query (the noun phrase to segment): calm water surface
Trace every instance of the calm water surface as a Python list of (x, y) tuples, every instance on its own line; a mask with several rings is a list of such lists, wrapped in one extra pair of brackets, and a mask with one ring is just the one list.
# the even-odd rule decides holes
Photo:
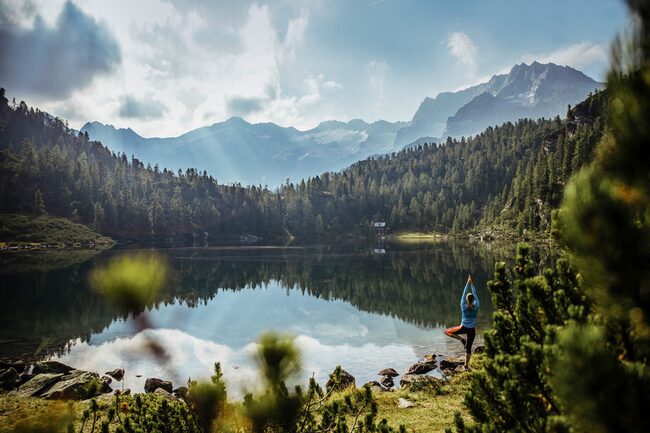
[[(191, 378), (209, 377), (214, 361), (222, 362), (227, 383), (236, 391), (253, 385), (256, 376), (252, 356), (258, 335), (269, 330), (292, 334), (302, 351), (304, 367), (301, 382), (313, 374), (321, 384), (338, 364), (357, 377), (357, 384), (377, 379), (376, 371), (389, 366), (402, 371), (425, 354), (460, 350), (459, 344), (441, 334), (444, 327), (459, 324), (459, 299), (468, 272), (473, 274), (481, 301), (480, 328), (488, 327), (492, 309), (485, 282), (491, 277), (494, 261), (502, 258), (492, 245), (457, 242), (409, 245), (341, 245), (306, 247), (284, 247), (178, 248), (157, 250), (168, 258), (172, 275), (158, 301), (144, 312), (153, 327), (137, 332), (133, 317), (124, 317), (87, 285), (88, 272), (121, 251), (64, 253), (58, 252), (16, 254), (0, 256), (0, 358), (53, 358), (81, 369), (103, 372), (119, 367), (127, 369), (125, 386), (139, 391), (146, 377), (154, 376), (172, 379), (176, 387)], [(153, 340), (167, 348), (167, 361), (154, 357), (146, 348), (146, 342)]]

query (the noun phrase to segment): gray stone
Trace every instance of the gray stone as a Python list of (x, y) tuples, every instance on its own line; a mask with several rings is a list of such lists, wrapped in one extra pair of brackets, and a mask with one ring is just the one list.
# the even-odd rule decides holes
[(145, 382), (144, 389), (147, 393), (153, 393), (156, 389), (161, 388), (170, 393), (173, 391), (172, 382), (163, 380), (158, 378), (147, 378)]
[(435, 363), (436, 361), (436, 354), (430, 353), (432, 354), (426, 354), (424, 357), (424, 361), (428, 363)]
[(336, 370), (331, 374), (330, 374), (328, 382), (326, 384), (326, 389), (329, 390), (333, 388), (337, 390), (343, 390), (349, 387), (356, 387), (355, 378), (351, 374), (342, 369), (341, 368), (337, 378), (335, 380)]
[(401, 408), (410, 408), (415, 407), (415, 403), (414, 403), (403, 398), (399, 398), (398, 403), (398, 407)]
[(387, 368), (382, 370), (378, 373), (380, 376), (395, 377), (399, 376), (399, 373), (393, 368)]
[(87, 372), (83, 370), (72, 369), (69, 373), (65, 374), (64, 375), (61, 380), (69, 380), (80, 376), (85, 373)]
[(91, 372), (76, 373), (61, 378), (61, 381), (53, 385), (49, 390), (42, 394), (42, 398), (49, 399), (72, 400), (82, 400), (93, 397), (101, 393), (102, 383), (97, 373)]
[(124, 369), (114, 369), (114, 370), (106, 372), (105, 374), (112, 377), (113, 378), (118, 381), (120, 381), (123, 379), (125, 371)]
[(19, 376), (19, 383), (22, 384), (33, 378), (34, 376), (33, 374), (23, 373), (22, 372)]
[(443, 381), (433, 376), (425, 375), (407, 374), (401, 376), (400, 381), (400, 386), (403, 388), (408, 388), (414, 386), (426, 388), (431, 387), (438, 388)]
[(384, 376), (380, 381), (380, 382), (383, 386), (387, 388), (391, 388), (394, 386), (394, 382), (392, 378), (387, 376)]
[(371, 389), (376, 391), (385, 392), (390, 391), (390, 390), (377, 381), (371, 381), (366, 384), (369, 385)]
[(39, 361), (34, 364), (33, 369), (31, 373), (36, 375), (44, 373), (53, 374), (66, 374), (75, 369), (62, 363), (57, 361)]
[(414, 364), (409, 367), (406, 372), (406, 374), (424, 374), (429, 372), (435, 369), (436, 367), (436, 363), (420, 362), (415, 364)]
[(19, 380), (20, 380), (18, 372), (12, 367), (8, 367), (10, 368), (0, 371), (0, 389), (5, 390), (12, 390), (20, 384)]
[(175, 396), (166, 390), (162, 388), (158, 388), (152, 393), (159, 396), (160, 396), (169, 401), (174, 401), (178, 400)]
[(460, 365), (464, 365), (465, 361), (466, 360), (462, 357), (449, 357), (447, 358), (442, 360), (440, 364), (441, 369), (444, 370), (452, 370), (456, 368), (456, 367)]
[(0, 371), (2, 370), (6, 370), (10, 368), (13, 368), (19, 374), (23, 373), (24, 372), (27, 365), (25, 361), (21, 360), (15, 361), (4, 360), (6, 361), (0, 361)]
[(458, 365), (453, 371), (452, 369), (453, 373), (459, 373), (467, 371), (469, 371), (469, 369), (463, 365)]
[(25, 371), (28, 366), (26, 362), (22, 360), (20, 360), (13, 363), (13, 367), (19, 374), (25, 372)]
[(106, 375), (105, 375), (101, 377), (101, 387), (100, 392), (103, 394), (112, 392), (112, 389), (110, 385), (112, 381), (111, 377)]
[(20, 386), (17, 390), (17, 394), (22, 397), (30, 397), (37, 396), (48, 388), (54, 383), (60, 380), (63, 374), (54, 374), (44, 373), (42, 374), (38, 374)]
[(184, 386), (181, 386), (173, 390), (172, 394), (177, 397), (185, 399), (187, 395), (188, 391), (188, 388)]

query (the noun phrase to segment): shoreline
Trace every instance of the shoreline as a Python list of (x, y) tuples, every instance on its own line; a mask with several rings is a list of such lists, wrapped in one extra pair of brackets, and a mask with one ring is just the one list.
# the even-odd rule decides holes
[[(119, 367), (103, 373), (79, 369), (56, 360), (37, 360), (16, 359), (0, 361), (0, 395), (14, 395), (18, 397), (35, 397), (49, 399), (83, 400), (109, 393), (122, 393), (135, 394), (153, 392), (158, 388), (148, 386), (149, 381), (165, 383), (165, 390), (179, 399), (180, 395), (174, 395), (179, 388), (184, 388), (184, 384), (173, 384), (168, 378), (150, 377), (146, 374), (137, 374), (133, 377), (146, 378), (143, 390), (124, 388), (124, 384), (130, 373)], [(446, 382), (455, 374), (463, 371), (464, 355), (461, 351), (449, 353), (428, 354), (410, 366), (403, 372), (398, 372), (390, 366), (391, 362), (386, 362), (386, 368), (377, 373), (378, 379), (358, 384), (355, 378), (343, 369), (346, 376), (358, 387), (368, 384), (376, 391), (392, 392), (409, 387), (412, 383), (431, 382)], [(50, 392), (54, 385), (64, 383), (60, 388), (66, 388), (65, 381), (77, 380), (66, 385), (75, 386), (81, 380), (86, 384), (101, 381), (100, 391), (93, 395), (75, 394), (62, 394), (66, 398), (53, 397)], [(399, 379), (396, 383), (392, 381), (381, 381), (387, 376), (381, 372), (392, 371), (389, 377)], [(484, 352), (483, 345), (477, 345), (473, 352), (478, 355)]]

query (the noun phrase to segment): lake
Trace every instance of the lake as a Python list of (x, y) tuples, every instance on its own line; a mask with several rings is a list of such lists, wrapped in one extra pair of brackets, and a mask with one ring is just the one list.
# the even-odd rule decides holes
[[(358, 385), (378, 378), (377, 371), (390, 366), (401, 372), (428, 353), (458, 352), (461, 344), (443, 335), (442, 330), (460, 322), (459, 301), (468, 272), (473, 274), (480, 301), (479, 330), (489, 327), (492, 308), (486, 282), (491, 278), (494, 262), (514, 254), (514, 247), (498, 248), (491, 244), (453, 241), (415, 244), (342, 244), (296, 247), (214, 247), (157, 249), (168, 260), (171, 275), (157, 302), (144, 312), (152, 327), (139, 331), (134, 317), (124, 316), (88, 286), (88, 272), (122, 250), (116, 249), (100, 253), (82, 251), (13, 253), (0, 256), (0, 358), (58, 359), (74, 367), (102, 373), (115, 368), (126, 368), (125, 386), (139, 391), (146, 377), (159, 377), (172, 380), (177, 387), (189, 378), (207, 378), (215, 361), (221, 362), (228, 386), (240, 391), (253, 385), (256, 375), (252, 355), (259, 335), (270, 330), (293, 335), (303, 355), (302, 383), (313, 374), (321, 384), (338, 364), (357, 378)], [(166, 348), (167, 358), (162, 361), (145, 348), (151, 340)]]

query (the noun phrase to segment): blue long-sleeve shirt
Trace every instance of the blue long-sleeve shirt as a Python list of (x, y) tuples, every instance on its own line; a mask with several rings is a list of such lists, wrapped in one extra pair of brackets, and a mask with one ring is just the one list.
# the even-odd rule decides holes
[(479, 300), (476, 291), (475, 286), (471, 283), (471, 290), (474, 296), (474, 307), (470, 308), (466, 301), (466, 297), (470, 284), (467, 282), (462, 295), (460, 303), (462, 314), (462, 320), (461, 324), (467, 328), (472, 328), (476, 327), (478, 310), (479, 310), (480, 306)]

